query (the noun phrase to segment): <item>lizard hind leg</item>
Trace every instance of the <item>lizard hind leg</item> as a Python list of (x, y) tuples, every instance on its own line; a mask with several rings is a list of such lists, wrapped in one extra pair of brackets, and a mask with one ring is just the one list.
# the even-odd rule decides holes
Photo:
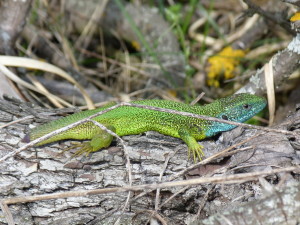
[[(94, 135), (93, 136), (90, 141), (88, 141), (81, 143), (75, 144), (71, 146), (65, 150), (63, 151), (66, 151), (74, 149), (79, 148), (74, 154), (73, 157), (76, 157), (85, 154), (85, 156), (87, 156), (91, 153), (102, 149), (107, 147), (110, 146), (111, 143), (113, 139), (113, 136), (104, 130), (100, 129), (99, 128), (99, 132), (98, 132)], [(108, 129), (114, 132), (115, 132), (115, 128), (112, 126), (107, 126)]]

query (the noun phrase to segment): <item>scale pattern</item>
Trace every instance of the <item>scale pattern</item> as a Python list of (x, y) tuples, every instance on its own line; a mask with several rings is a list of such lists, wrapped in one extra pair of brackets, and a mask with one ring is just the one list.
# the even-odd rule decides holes
[[(133, 107), (127, 106), (122, 106), (99, 116), (93, 119), (97, 121), (112, 130), (120, 136), (135, 134), (139, 134), (143, 132), (152, 130), (167, 135), (180, 138), (187, 144), (190, 150), (200, 158), (199, 153), (203, 156), (202, 147), (196, 141), (213, 136), (220, 132), (227, 131), (234, 128), (235, 126), (223, 123), (215, 122), (174, 114)], [(244, 122), (252, 117), (260, 111), (266, 106), (266, 101), (264, 98), (249, 94), (243, 93), (217, 100), (212, 103), (202, 106), (193, 106), (172, 101), (162, 100), (149, 100), (133, 101), (133, 103), (143, 105), (152, 106), (186, 112), (239, 122)], [(85, 152), (87, 153), (95, 151), (108, 146), (113, 138), (110, 138), (106, 141), (108, 134), (90, 122), (87, 122), (37, 144), (42, 145), (56, 141), (67, 139), (91, 139), (95, 146), (83, 145), (83, 149), (80, 154)], [(32, 129), (29, 136), (29, 140), (34, 140), (53, 131), (78, 121), (110, 107), (117, 103), (112, 103), (97, 109), (80, 112), (60, 119)]]

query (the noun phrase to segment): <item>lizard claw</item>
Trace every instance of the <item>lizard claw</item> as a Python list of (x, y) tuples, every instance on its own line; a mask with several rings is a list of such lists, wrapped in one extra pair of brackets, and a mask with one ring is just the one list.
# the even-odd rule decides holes
[(79, 143), (73, 144), (69, 147), (63, 150), (63, 152), (79, 148), (74, 154), (72, 157), (73, 158), (77, 157), (81, 155), (85, 154), (86, 157), (92, 152), (94, 151), (91, 145), (90, 146), (90, 142), (85, 142), (83, 143)]
[(192, 153), (194, 159), (194, 163), (196, 163), (198, 158), (200, 162), (205, 156), (203, 152), (203, 148), (205, 148), (201, 145), (198, 145), (193, 147), (188, 148), (188, 158), (192, 157), (191, 156)]

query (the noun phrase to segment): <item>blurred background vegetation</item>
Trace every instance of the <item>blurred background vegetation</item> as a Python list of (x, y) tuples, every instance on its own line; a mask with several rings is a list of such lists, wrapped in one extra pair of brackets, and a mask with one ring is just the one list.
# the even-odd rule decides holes
[[(144, 0), (127, 1), (121, 0), (91, 0), (87, 1), (75, 0), (62, 1), (56, 0), (35, 0), (27, 17), (27, 23), (16, 43), (17, 54), (53, 64), (61, 68), (77, 81), (75, 85), (55, 75), (38, 71), (19, 70), (18, 75), (24, 80), (33, 84), (38, 88), (44, 88), (73, 105), (80, 106), (87, 105), (77, 86), (82, 85), (94, 103), (101, 103), (113, 100), (122, 101), (150, 98), (162, 98), (189, 103), (204, 91), (203, 103), (210, 102), (214, 99), (232, 94), (243, 87), (254, 74), (276, 53), (285, 48), (295, 35), (289, 20), (297, 11), (295, 6), (275, 0), (253, 1), (230, 0), (226, 1), (216, 0)], [(22, 89), (21, 97), (48, 107), (54, 105), (45, 100), (48, 96), (42, 96), (36, 92), (24, 93)], [(281, 93), (287, 93), (298, 85), (299, 72), (282, 88)]]

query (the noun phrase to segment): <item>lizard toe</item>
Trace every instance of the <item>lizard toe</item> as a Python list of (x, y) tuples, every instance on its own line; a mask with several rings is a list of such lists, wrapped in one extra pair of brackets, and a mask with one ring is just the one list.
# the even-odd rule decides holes
[(199, 145), (192, 147), (188, 149), (188, 158), (190, 158), (192, 154), (192, 156), (194, 159), (195, 164), (197, 162), (197, 158), (200, 162), (205, 156), (203, 150), (204, 147), (202, 145)]
[(72, 157), (73, 158), (77, 157), (81, 155), (85, 154), (85, 156), (88, 156), (91, 152), (95, 151), (90, 144), (90, 142), (85, 142), (83, 143), (79, 143), (73, 144), (69, 147), (63, 150), (63, 152), (70, 151), (68, 150), (78, 149), (74, 154)]

